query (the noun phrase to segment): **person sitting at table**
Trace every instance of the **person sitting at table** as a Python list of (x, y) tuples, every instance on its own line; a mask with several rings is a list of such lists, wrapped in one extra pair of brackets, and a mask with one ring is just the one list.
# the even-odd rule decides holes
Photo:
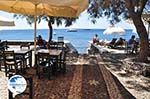
[(37, 39), (37, 45), (41, 48), (46, 48), (46, 42), (42, 37), (40, 34)]

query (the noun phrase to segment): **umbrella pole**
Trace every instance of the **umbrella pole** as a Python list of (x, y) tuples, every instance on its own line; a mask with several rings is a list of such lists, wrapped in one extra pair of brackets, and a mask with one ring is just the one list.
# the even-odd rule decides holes
[(36, 56), (35, 58), (36, 50), (36, 39), (37, 27), (37, 22), (36, 24), (37, 16), (37, 5), (35, 5), (35, 9), (34, 22), (34, 65), (36, 65)]

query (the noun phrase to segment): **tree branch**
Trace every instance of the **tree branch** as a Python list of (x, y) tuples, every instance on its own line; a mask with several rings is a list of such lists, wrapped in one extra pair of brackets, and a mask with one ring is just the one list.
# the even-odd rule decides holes
[[(125, 0), (125, 4), (130, 14), (132, 14), (135, 13), (134, 8), (133, 1), (131, 0)], [(131, 15), (131, 16), (132, 16), (133, 15)]]
[(149, 0), (140, 0), (140, 8), (138, 13), (140, 14), (138, 15), (142, 15), (143, 10), (145, 6), (148, 1)]

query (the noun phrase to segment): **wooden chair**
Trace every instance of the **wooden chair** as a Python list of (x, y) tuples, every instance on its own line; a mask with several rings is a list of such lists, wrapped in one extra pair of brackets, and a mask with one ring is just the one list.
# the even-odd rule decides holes
[(0, 72), (2, 70), (3, 60), (3, 54), (1, 50), (0, 52)]
[(64, 49), (61, 56), (61, 57), (59, 61), (59, 66), (60, 70), (64, 73), (66, 72), (66, 53), (67, 53)]
[(37, 63), (36, 72), (38, 76), (39, 80), (41, 77), (42, 76), (48, 76), (48, 78), (49, 80), (52, 74), (52, 66), (51, 68), (52, 64), (52, 60), (51, 62), (49, 56), (40, 52), (37, 52), (39, 53), (35, 56), (37, 57), (36, 60), (37, 58)]
[(64, 50), (64, 42), (57, 42), (57, 49)]
[[(30, 47), (30, 43), (24, 43), (20, 45), (20, 49), (28, 49), (29, 51)], [(33, 55), (26, 55), (25, 58), (26, 68), (28, 68), (28, 61), (29, 63), (30, 68), (32, 64), (30, 64), (30, 62), (29, 57)]]
[(64, 37), (63, 36), (59, 36), (57, 40), (59, 42), (64, 42)]
[(14, 51), (3, 51), (3, 57), (5, 69), (5, 74), (7, 77), (9, 73), (15, 73), (15, 74), (19, 72), (18, 70), (21, 69), (22, 71), (22, 61), (18, 59), (16, 59)]
[(58, 46), (57, 42), (48, 42), (47, 44), (47, 48), (50, 49), (57, 49), (58, 47)]

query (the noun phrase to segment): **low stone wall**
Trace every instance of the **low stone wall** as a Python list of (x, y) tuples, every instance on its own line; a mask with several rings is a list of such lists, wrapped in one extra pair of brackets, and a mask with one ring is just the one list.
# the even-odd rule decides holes
[(103, 46), (98, 45), (94, 44), (91, 43), (90, 46), (89, 50), (88, 48), (88, 53), (91, 54), (100, 53), (100, 54), (104, 53), (108, 53), (108, 49), (107, 51), (106, 48)]
[(16, 41), (7, 40), (7, 44), (10, 45), (16, 45), (27, 44), (34, 45), (34, 41), (33, 41), (25, 40), (27, 41), (23, 40), (17, 40), (19, 41), (15, 40)]

